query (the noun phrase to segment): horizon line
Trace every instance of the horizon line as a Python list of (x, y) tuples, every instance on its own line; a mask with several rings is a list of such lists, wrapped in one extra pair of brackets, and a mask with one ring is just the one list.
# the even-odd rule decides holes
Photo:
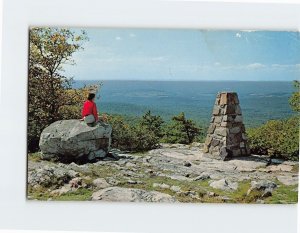
[(102, 80), (94, 79), (73, 79), (73, 81), (147, 81), (166, 82), (179, 82), (183, 81), (192, 82), (287, 82), (300, 81), (296, 79), (292, 80), (180, 80), (156, 80), (150, 79), (152, 80), (128, 79), (100, 79)]

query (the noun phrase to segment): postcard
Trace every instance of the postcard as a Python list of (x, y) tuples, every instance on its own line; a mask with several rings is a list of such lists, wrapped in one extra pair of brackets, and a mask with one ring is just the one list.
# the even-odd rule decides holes
[(160, 202), (167, 203), (238, 203), (289, 204), (298, 202), (299, 137), (299, 100), (300, 42), (299, 33), (291, 31), (236, 30), (121, 28), (30, 27), (29, 32), (27, 156), (27, 200), (62, 201)]

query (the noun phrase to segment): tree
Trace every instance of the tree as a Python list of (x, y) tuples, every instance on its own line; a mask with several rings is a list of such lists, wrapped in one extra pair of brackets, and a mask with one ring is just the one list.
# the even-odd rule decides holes
[(72, 79), (62, 75), (63, 65), (67, 64), (74, 65), (75, 62), (72, 56), (75, 52), (83, 48), (83, 42), (88, 39), (85, 30), (77, 33), (68, 29), (60, 28), (31, 28), (29, 34), (29, 50), (28, 95), (28, 147), (29, 151), (34, 151), (38, 149), (38, 142), (41, 131), (47, 126), (53, 122), (60, 119), (64, 119), (63, 114), (67, 113), (66, 108), (64, 109), (61, 107), (78, 105), (78, 101), (81, 105), (85, 98), (86, 90), (71, 90)]
[(161, 116), (151, 115), (151, 111), (149, 109), (142, 117), (141, 122), (140, 120), (140, 125), (143, 126), (149, 131), (153, 132), (154, 134), (157, 138), (161, 138), (163, 136), (162, 131), (162, 125), (164, 122)]
[(292, 109), (297, 112), (300, 112), (300, 107), (299, 103), (300, 99), (300, 82), (297, 80), (294, 81), (294, 86), (296, 89), (296, 93), (295, 91), (289, 99), (289, 103)]
[(185, 118), (185, 116), (184, 112), (182, 112), (177, 116), (172, 117), (172, 122), (168, 124), (165, 130), (163, 141), (165, 142), (172, 143), (179, 143), (188, 144), (192, 143), (195, 139), (197, 137), (200, 135), (201, 129), (191, 120)]

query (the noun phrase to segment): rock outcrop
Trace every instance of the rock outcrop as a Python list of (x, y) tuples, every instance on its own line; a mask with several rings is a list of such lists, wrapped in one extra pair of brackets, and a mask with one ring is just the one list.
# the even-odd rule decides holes
[(42, 186), (43, 187), (60, 186), (70, 181), (70, 180), (79, 176), (79, 173), (71, 169), (66, 169), (61, 167), (53, 166), (46, 166), (48, 165), (44, 166), (44, 167), (32, 170), (28, 172), (28, 184), (32, 186), (33, 187), (38, 187)]
[(242, 114), (237, 93), (233, 92), (222, 92), (218, 94), (213, 109), (211, 121), (210, 125), (207, 132), (207, 135), (204, 147), (204, 152), (211, 154), (215, 158), (226, 160), (232, 157), (243, 156), (249, 155), (250, 151), (249, 147), (247, 143), (247, 139), (243, 122)]
[(109, 124), (100, 122), (95, 126), (92, 127), (87, 125), (85, 122), (78, 120), (61, 120), (53, 123), (44, 129), (40, 137), (39, 145), (42, 152), (42, 159), (57, 159), (63, 161), (94, 160), (92, 159), (104, 157), (107, 155), (111, 142), (111, 138), (112, 128)]
[[(265, 157), (257, 155), (235, 158), (229, 161), (224, 161), (208, 157), (203, 151), (203, 147), (187, 145), (161, 144), (160, 148), (154, 149), (143, 154), (118, 152), (120, 159), (110, 160), (102, 159), (94, 163), (79, 164), (75, 163), (63, 163), (36, 159), (36, 153), (28, 156), (28, 199), (51, 200), (84, 200), (142, 202), (228, 202), (273, 203), (297, 203), (298, 161), (284, 161), (280, 163), (272, 163)], [(192, 166), (186, 167), (184, 161), (189, 161)]]
[(109, 188), (103, 189), (92, 194), (92, 200), (94, 201), (98, 200), (107, 201), (114, 201), (133, 202), (176, 202), (175, 198), (167, 194), (155, 191), (147, 191), (139, 189), (127, 188), (115, 187), (111, 187)]

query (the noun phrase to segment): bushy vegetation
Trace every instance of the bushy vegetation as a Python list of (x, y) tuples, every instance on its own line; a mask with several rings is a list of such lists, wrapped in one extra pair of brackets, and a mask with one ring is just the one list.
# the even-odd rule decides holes
[(160, 126), (162, 124), (162, 120), (156, 116), (152, 116), (150, 112), (148, 112), (140, 119), (136, 123), (130, 122), (120, 115), (108, 115), (108, 121), (112, 126), (112, 147), (117, 148), (122, 150), (137, 151), (143, 151), (155, 148), (157, 147), (159, 142)]
[(250, 146), (252, 153), (273, 156), (271, 157), (276, 157), (295, 160), (298, 159), (299, 147), (299, 117), (295, 116), (286, 120), (273, 120), (269, 121), (265, 124), (260, 127), (247, 130)]
[(289, 100), (290, 105), (293, 110), (297, 112), (296, 115), (288, 119), (280, 120), (270, 120), (265, 124), (259, 127), (247, 130), (251, 151), (253, 153), (263, 155), (268, 155), (272, 157), (276, 157), (285, 159), (298, 160), (299, 158), (299, 110), (299, 82), (294, 80), (294, 84), (296, 91), (292, 95)]
[(112, 126), (112, 147), (117, 148), (122, 150), (137, 151), (144, 151), (159, 147), (159, 142), (178, 143), (188, 144), (196, 140), (200, 133), (200, 128), (196, 126), (194, 122), (185, 118), (184, 113), (180, 113), (178, 116), (174, 116), (171, 122), (165, 123), (160, 116), (152, 115), (150, 111), (147, 111), (142, 117), (138, 118), (134, 121), (126, 119), (124, 116), (118, 115), (108, 115), (108, 121)]
[(85, 88), (77, 90), (71, 89), (72, 79), (62, 75), (63, 67), (64, 64), (76, 64), (72, 58), (73, 53), (83, 48), (82, 44), (87, 38), (86, 34), (83, 30), (80, 34), (67, 29), (49, 28), (32, 28), (30, 31), (30, 44), (28, 82), (28, 150), (32, 152), (38, 150), (39, 137), (43, 129), (50, 124), (61, 119), (79, 118), (82, 103), (86, 97), (87, 89)]
[(300, 111), (300, 82), (297, 80), (294, 81), (294, 86), (296, 90), (289, 99), (289, 103), (292, 109), (297, 112), (299, 113)]
[(162, 137), (162, 142), (172, 143), (176, 143), (189, 144), (195, 141), (196, 138), (200, 135), (201, 129), (200, 127), (196, 126), (196, 125), (192, 120), (188, 119), (186, 119), (184, 112), (182, 112), (177, 116), (172, 117), (172, 121), (168, 124), (166, 126), (164, 129), (163, 138)]

